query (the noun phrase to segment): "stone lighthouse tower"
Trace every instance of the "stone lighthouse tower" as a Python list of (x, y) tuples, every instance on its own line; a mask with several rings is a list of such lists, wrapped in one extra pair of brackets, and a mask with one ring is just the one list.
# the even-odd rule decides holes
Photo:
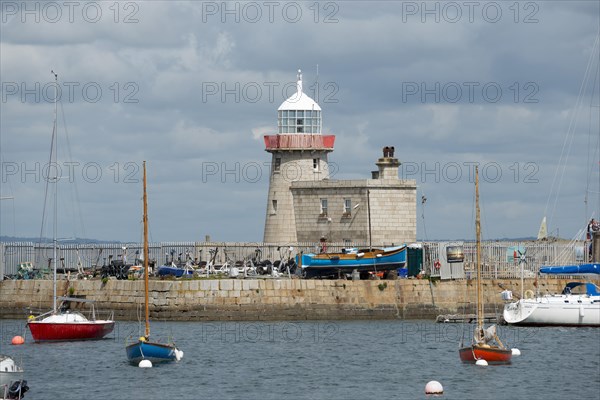
[[(263, 241), (269, 243), (287, 244), (297, 242), (296, 217), (294, 211), (294, 200), (291, 190), (292, 182), (303, 181), (321, 181), (329, 178), (329, 171), (327, 157), (329, 152), (333, 151), (335, 136), (331, 135), (322, 136), (322, 112), (320, 106), (311, 98), (303, 92), (301, 71), (299, 69), (297, 79), (297, 90), (291, 97), (284, 101), (278, 109), (278, 135), (265, 135), (265, 150), (272, 154), (265, 226)], [(321, 205), (326, 209), (328, 204)]]

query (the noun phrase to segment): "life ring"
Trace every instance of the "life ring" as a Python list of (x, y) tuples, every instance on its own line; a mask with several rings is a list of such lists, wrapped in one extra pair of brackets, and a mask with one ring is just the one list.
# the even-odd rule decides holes
[(438, 260), (437, 259), (434, 263), (434, 268), (436, 269), (440, 269), (441, 265), (440, 261)]
[(534, 296), (534, 292), (531, 290), (529, 289), (524, 292), (524, 298), (527, 299), (532, 299)]

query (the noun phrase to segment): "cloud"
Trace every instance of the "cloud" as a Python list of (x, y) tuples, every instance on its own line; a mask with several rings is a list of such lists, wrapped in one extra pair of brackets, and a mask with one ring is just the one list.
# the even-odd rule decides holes
[[(383, 146), (393, 145), (402, 164), (401, 172), (417, 182), (419, 194), (427, 193), (427, 231), (429, 238), (460, 238), (471, 229), (472, 191), (469, 169), (474, 161), (487, 170), (481, 193), (489, 199), (486, 217), (489, 237), (526, 235), (537, 231), (543, 212), (553, 213), (548, 229), (568, 236), (577, 231), (585, 213), (600, 213), (595, 188), (599, 173), (588, 165), (598, 157), (598, 108), (590, 107), (593, 76), (585, 82), (586, 91), (578, 104), (579, 91), (586, 70), (597, 71), (596, 37), (600, 6), (590, 1), (505, 4), (496, 2), (503, 14), (495, 23), (479, 6), (470, 19), (464, 5), (456, 22), (447, 3), (426, 3), (439, 9), (438, 15), (424, 13), (420, 2), (337, 2), (279, 4), (271, 12), (261, 2), (160, 2), (97, 3), (102, 9), (101, 19), (93, 23), (77, 9), (71, 22), (64, 5), (61, 19), (50, 23), (52, 2), (39, 2), (40, 21), (31, 16), (1, 14), (0, 61), (2, 103), (0, 109), (0, 151), (4, 168), (14, 162), (20, 169), (9, 177), (5, 168), (1, 194), (15, 196), (14, 210), (7, 202), (0, 202), (0, 234), (10, 234), (12, 214), (20, 235), (35, 236), (39, 229), (44, 185), (25, 169), (47, 161), (53, 112), (50, 69), (58, 72), (64, 95), (62, 99), (73, 160), (79, 163), (80, 198), (87, 234), (100, 239), (139, 240), (140, 162), (148, 161), (154, 240), (199, 240), (207, 233), (220, 240), (258, 240), (262, 239), (270, 157), (264, 150), (261, 136), (277, 132), (277, 107), (284, 101), (300, 67), (303, 71), (305, 91), (322, 105), (324, 132), (336, 135), (336, 149), (328, 158), (336, 165), (338, 178), (369, 178)], [(551, 192), (561, 150), (574, 114), (577, 122), (562, 183)], [(93, 183), (82, 169), (97, 164), (103, 173), (101, 179)], [(247, 174), (254, 165), (262, 166), (260, 178), (254, 181)], [(59, 156), (68, 156), (65, 139), (60, 140)], [(583, 200), (587, 182), (591, 182), (587, 211)], [(497, 182), (491, 174), (498, 170), (503, 174)], [(294, 4), (301, 8), (300, 18), (296, 19)], [(423, 236), (423, 221), (419, 217), (419, 235)], [(102, 96), (92, 96), (99, 87)]]

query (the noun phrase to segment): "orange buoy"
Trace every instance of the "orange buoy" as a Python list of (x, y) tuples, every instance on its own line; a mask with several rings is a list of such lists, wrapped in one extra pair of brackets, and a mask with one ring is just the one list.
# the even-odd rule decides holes
[(14, 336), (12, 339), (11, 344), (14, 345), (20, 345), (25, 343), (25, 339), (21, 336)]

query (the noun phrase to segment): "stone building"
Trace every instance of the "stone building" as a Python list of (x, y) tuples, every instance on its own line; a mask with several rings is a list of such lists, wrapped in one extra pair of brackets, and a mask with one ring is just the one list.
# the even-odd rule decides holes
[(264, 243), (290, 244), (301, 242), (317, 242), (321, 240), (338, 243), (362, 243), (376, 246), (406, 243), (416, 241), (416, 180), (402, 180), (398, 178), (399, 161), (394, 155), (394, 147), (384, 147), (383, 156), (375, 162), (379, 170), (372, 172), (372, 179), (348, 180), (329, 180), (328, 154), (334, 150), (335, 135), (322, 135), (322, 120), (321, 109), (317, 103), (303, 92), (301, 74), (299, 70), (297, 85), (297, 92), (281, 104), (278, 110), (278, 134), (264, 136), (265, 150), (272, 154), (271, 170), (264, 235)]

